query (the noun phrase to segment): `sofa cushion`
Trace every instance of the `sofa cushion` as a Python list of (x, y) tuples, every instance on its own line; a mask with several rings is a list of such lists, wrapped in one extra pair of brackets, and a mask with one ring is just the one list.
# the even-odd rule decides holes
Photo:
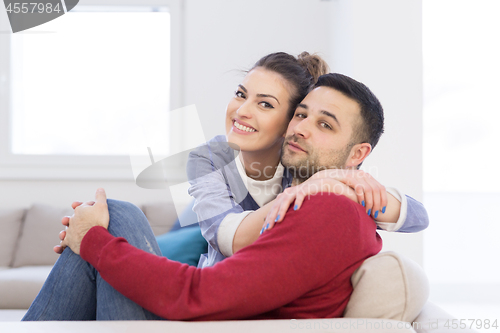
[(31, 304), (43, 285), (50, 272), (52, 266), (27, 266), (25, 267), (8, 269), (0, 271), (0, 309), (27, 309)]
[(411, 260), (391, 251), (378, 254), (366, 260), (352, 275), (351, 280), (354, 290), (344, 312), (344, 317), (359, 318), (383, 318), (411, 322), (417, 317), (429, 297), (429, 286), (427, 278), (422, 268)]
[(0, 266), (9, 266), (12, 264), (14, 252), (15, 251), (20, 232), (25, 211), (24, 209), (14, 209), (10, 210), (0, 210)]
[(59, 243), (58, 233), (65, 228), (61, 223), (62, 217), (66, 215), (72, 215), (73, 211), (70, 207), (67, 209), (59, 209), (43, 204), (34, 204), (27, 212), (14, 258), (13, 267), (17, 267), (29, 265), (53, 265), (59, 256), (51, 249), (56, 245)]
[(188, 264), (192, 266), (197, 266), (201, 254), (208, 252), (208, 243), (202, 235), (199, 225), (192, 227), (187, 227), (176, 230), (157, 237), (156, 238), (161, 251), (162, 255), (168, 258), (168, 259)]
[(149, 222), (155, 236), (161, 235), (169, 231), (175, 223), (177, 219), (177, 215), (175, 207), (172, 202), (156, 202), (158, 203), (146, 204), (142, 206), (142, 210), (146, 216)]

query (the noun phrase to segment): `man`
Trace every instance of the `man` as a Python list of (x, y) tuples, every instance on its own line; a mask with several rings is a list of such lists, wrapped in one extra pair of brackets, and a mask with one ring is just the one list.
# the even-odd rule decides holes
[[(158, 319), (157, 315), (163, 318), (178, 320), (209, 320), (251, 318), (312, 318), (341, 316), (352, 291), (350, 276), (363, 261), (381, 250), (381, 242), (372, 219), (365, 211), (364, 207), (343, 196), (332, 194), (316, 195), (305, 201), (300, 209), (287, 211), (285, 223), (262, 234), (257, 241), (212, 267), (197, 269), (159, 256), (159, 250), (145, 218), (135, 206), (106, 199), (104, 190), (98, 189), (95, 204), (75, 205), (75, 216), (62, 222), (68, 226), (62, 246), (70, 246), (72, 251), (65, 250), (23, 320), (92, 319)], [(381, 113), (382, 109), (373, 94), (361, 83), (337, 74), (329, 74), (319, 81), (316, 88), (304, 99), (288, 129), (284, 146), (283, 159), (295, 171), (294, 183), (298, 184), (313, 174), (305, 161), (314, 161), (313, 166), (340, 166), (356, 168), (368, 155), (372, 146), (367, 142), (352, 144), (356, 126), (362, 126), (361, 112)], [(335, 88), (335, 82), (346, 82), (368, 101), (367, 107)]]

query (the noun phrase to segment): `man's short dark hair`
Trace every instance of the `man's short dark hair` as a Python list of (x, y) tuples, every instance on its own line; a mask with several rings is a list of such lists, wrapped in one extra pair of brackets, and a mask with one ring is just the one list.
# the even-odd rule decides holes
[(336, 90), (348, 97), (356, 101), (360, 107), (361, 122), (353, 126), (354, 131), (351, 140), (351, 144), (368, 143), (374, 148), (378, 142), (380, 137), (384, 130), (384, 117), (382, 105), (377, 98), (366, 85), (342, 74), (335, 73), (331, 73), (320, 76), (314, 87), (326, 86)]

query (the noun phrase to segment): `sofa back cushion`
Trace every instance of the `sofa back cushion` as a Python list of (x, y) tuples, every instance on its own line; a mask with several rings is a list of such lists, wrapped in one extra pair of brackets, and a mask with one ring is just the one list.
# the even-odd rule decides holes
[(10, 210), (0, 210), (0, 267), (6, 267), (11, 265), (13, 260), (13, 256), (15, 252), (16, 247), (20, 232), (25, 211), (24, 209), (14, 209)]
[(61, 223), (62, 216), (72, 215), (73, 211), (70, 207), (67, 209), (60, 209), (42, 204), (34, 204), (27, 212), (14, 258), (13, 267), (17, 267), (31, 265), (53, 265), (59, 256), (51, 249), (59, 243), (58, 233), (65, 228)]
[(176, 222), (178, 218), (175, 206), (171, 201), (166, 202), (159, 202), (147, 204), (144, 204), (141, 208), (148, 220), (155, 236), (158, 236), (166, 233), (170, 231)]
[(351, 280), (354, 290), (344, 312), (344, 317), (359, 318), (383, 318), (411, 322), (418, 316), (429, 296), (429, 287), (428, 280), (422, 268), (416, 263), (408, 258), (391, 251), (380, 253), (367, 259), (352, 275)]

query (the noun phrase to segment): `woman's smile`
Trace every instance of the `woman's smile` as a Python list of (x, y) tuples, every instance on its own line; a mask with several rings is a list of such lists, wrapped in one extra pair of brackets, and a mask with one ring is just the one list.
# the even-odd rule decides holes
[(239, 134), (250, 134), (258, 131), (256, 129), (241, 121), (235, 119), (233, 122), (233, 131), (234, 131)]

